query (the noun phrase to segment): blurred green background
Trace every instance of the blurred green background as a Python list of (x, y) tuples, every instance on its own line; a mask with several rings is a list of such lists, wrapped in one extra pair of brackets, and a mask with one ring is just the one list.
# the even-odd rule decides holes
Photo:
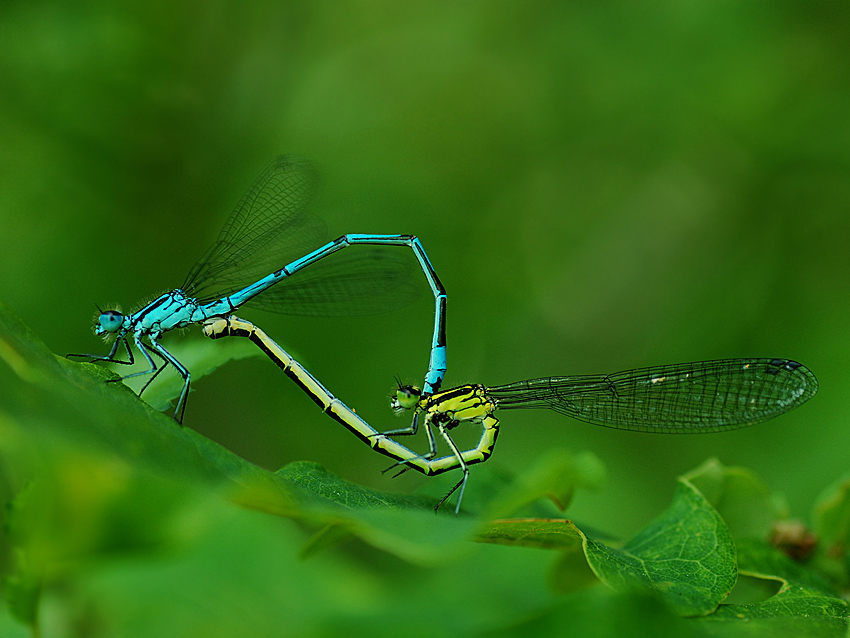
[[(316, 210), (328, 223), (331, 238), (346, 232), (418, 234), (449, 294), (447, 387), (467, 382), (497, 384), (538, 376), (610, 372), (638, 366), (727, 357), (782, 357), (800, 360), (818, 375), (822, 390), (810, 404), (776, 421), (724, 435), (668, 437), (605, 430), (542, 411), (504, 412), (498, 448), (491, 462), (519, 472), (553, 444), (596, 453), (609, 468), (609, 481), (598, 494), (580, 494), (570, 514), (580, 521), (627, 536), (663, 508), (673, 494), (672, 478), (711, 456), (752, 467), (803, 516), (816, 493), (850, 467), (848, 313), (850, 162), (850, 7), (843, 3), (577, 3), (117, 2), (3, 2), (0, 27), (0, 297), (57, 353), (106, 351), (90, 329), (95, 304), (134, 309), (137, 303), (178, 285), (265, 163), (280, 153), (300, 153), (319, 164), (324, 179)], [(312, 459), (351, 481), (386, 490), (410, 491), (427, 479), (409, 473), (394, 481), (380, 472), (388, 463), (326, 417), (265, 359), (232, 362), (194, 385), (185, 423), (252, 461), (273, 470), (294, 459)], [(348, 320), (291, 318), (244, 311), (378, 430), (401, 427), (386, 405), (396, 376), (419, 383), (426, 368), (434, 305), (423, 285), (421, 301), (394, 314)], [(167, 336), (165, 345), (200, 336), (197, 330)]]

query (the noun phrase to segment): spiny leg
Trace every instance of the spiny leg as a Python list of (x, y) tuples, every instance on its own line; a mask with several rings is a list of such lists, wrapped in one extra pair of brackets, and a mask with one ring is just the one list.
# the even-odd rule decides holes
[[(167, 365), (161, 365), (151, 376), (145, 383), (143, 387), (138, 391), (138, 396), (142, 397), (141, 396), (154, 380), (158, 377), (160, 373), (166, 369)], [(160, 353), (150, 346), (146, 344), (144, 344), (147, 349), (152, 353), (158, 356), (163, 359), (163, 362), (167, 363)]]
[(459, 487), (461, 490), (456, 508), (457, 515), (469, 475), (468, 466), (483, 462), (491, 456), (499, 430), (499, 422), (491, 413), (482, 420), (482, 433), (477, 445), (461, 453), (449, 435), (448, 430), (458, 424), (457, 420), (439, 426), (440, 431), (452, 451), (452, 454), (433, 460), (424, 460), (417, 466), (418, 457), (407, 461), (409, 465), (429, 475), (437, 475), (459, 467), (463, 468), (464, 476), (440, 502), (435, 509), (438, 509)]
[[(399, 466), (405, 466), (400, 470), (391, 478), (395, 478), (412, 468), (411, 462), (416, 461), (423, 461), (426, 466), (437, 454), (437, 445), (432, 426), (432, 413), (428, 412), (425, 418), (425, 430), (427, 434), (429, 442), (429, 452), (410, 458), (400, 460), (386, 469), (381, 473), (385, 473)], [(419, 413), (418, 408), (414, 416), (414, 423), (416, 423)], [(381, 434), (385, 436), (392, 433), (392, 431)]]
[(454, 455), (457, 460), (457, 464), (461, 469), (463, 474), (462, 478), (440, 501), (435, 508), (435, 513), (456, 490), (460, 488), (455, 510), (455, 515), (458, 515), (465, 488), (468, 481), (469, 473), (468, 465), (464, 460), (461, 452), (450, 436), (444, 424), (438, 426), (441, 434), (449, 446)]
[(381, 432), (382, 435), (387, 436), (393, 436), (397, 435), (402, 436), (415, 435), (418, 430), (418, 419), (421, 411), (418, 407), (414, 409), (414, 414), (410, 426), (403, 428)]
[(190, 374), (187, 368), (184, 366), (153, 337), (149, 340), (153, 349), (168, 363), (174, 366), (184, 380), (184, 384), (174, 412), (173, 417), (177, 422), (182, 424), (183, 414), (184, 414), (186, 401), (190, 384)]
[[(140, 371), (123, 376), (117, 379), (111, 379), (107, 381), (114, 381), (112, 382), (122, 381), (139, 376), (156, 373), (158, 369), (158, 367), (148, 352), (146, 347), (142, 340), (142, 333), (138, 332), (134, 334), (134, 342), (139, 351), (142, 353), (150, 366), (151, 367), (147, 370)], [(154, 335), (149, 338), (153, 341)]]
[[(106, 380), (109, 382), (114, 382), (123, 381), (130, 378), (147, 374), (151, 375), (139, 391), (139, 397), (149, 386), (166, 368), (168, 363), (171, 363), (185, 379), (184, 387), (181, 393), (181, 401), (184, 401), (187, 389), (188, 379), (183, 373), (184, 371), (188, 376), (188, 372), (172, 355), (169, 359), (163, 352), (170, 354), (161, 347), (157, 348), (159, 344), (151, 337), (152, 346), (141, 341), (141, 336), (137, 335), (134, 341), (150, 365), (150, 369), (137, 372), (119, 378)], [(157, 366), (148, 352), (152, 353), (161, 358), (166, 365)], [(110, 362), (125, 363), (133, 363), (132, 358), (132, 352), (125, 340), (125, 344), (131, 360), (127, 362), (111, 359)], [(175, 410), (174, 418), (182, 423), (182, 412), (179, 419), (177, 417), (177, 410)], [(178, 410), (182, 404), (178, 402)]]
[[(89, 358), (89, 362), (100, 361), (110, 362), (127, 365), (134, 365), (134, 357), (127, 341), (126, 334), (122, 334), (116, 338), (108, 355), (79, 354), (69, 353), (66, 357), (72, 357)], [(117, 351), (122, 341), (124, 343), (128, 358), (127, 362), (116, 358)]]

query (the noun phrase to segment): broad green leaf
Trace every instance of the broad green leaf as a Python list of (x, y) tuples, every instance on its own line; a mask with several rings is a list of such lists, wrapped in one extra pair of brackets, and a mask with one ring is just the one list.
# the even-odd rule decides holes
[(745, 468), (725, 466), (716, 459), (709, 459), (697, 468), (686, 474), (685, 478), (693, 483), (718, 511), (726, 523), (736, 541), (749, 540), (768, 540), (790, 556), (802, 559), (809, 557), (817, 543), (817, 538), (799, 521), (788, 518), (788, 507), (781, 496), (773, 492), (752, 472)]
[(553, 591), (562, 594), (577, 592), (600, 582), (590, 567), (582, 551), (564, 551), (559, 553), (558, 557), (551, 569), (548, 580), (549, 584)]
[(477, 524), (474, 519), (455, 517), (449, 513), (435, 514), (430, 499), (398, 496), (365, 489), (340, 479), (317, 464), (308, 462), (298, 462), (287, 465), (277, 475), (336, 506), (333, 510), (323, 509), (321, 505), (305, 510), (305, 516), (312, 520), (320, 520), (342, 526), (372, 545), (416, 563), (440, 562), (472, 550), (467, 541)]
[(312, 493), (348, 509), (375, 507), (406, 508), (433, 511), (433, 504), (430, 499), (421, 497), (397, 495), (366, 489), (343, 480), (329, 472), (318, 464), (305, 461), (289, 463), (275, 474), (299, 486)]
[(765, 636), (792, 636), (796, 638), (842, 638), (847, 635), (849, 617), (847, 603), (840, 599), (826, 595), (819, 591), (784, 583), (778, 594), (763, 602), (750, 605), (723, 605), (711, 616), (700, 620), (709, 625), (718, 624), (726, 626), (732, 636), (748, 635)]
[(768, 544), (767, 542), (753, 539), (748, 539), (737, 542), (739, 573), (760, 578), (779, 580), (785, 583), (804, 587), (810, 590), (817, 590), (829, 596), (837, 598), (837, 594), (825, 578), (805, 565), (791, 559), (779, 549)]
[[(493, 521), (477, 534), (477, 541), (556, 549), (568, 554), (575, 553), (581, 541), (588, 563), (598, 578), (615, 589), (624, 591), (637, 590), (653, 592), (659, 595), (681, 615), (698, 615), (710, 613), (731, 592), (737, 577), (734, 546), (728, 530), (718, 514), (692, 484), (680, 479), (673, 503), (666, 512), (633, 538), (621, 549), (615, 549), (589, 537), (569, 520), (521, 519)], [(569, 575), (554, 573), (555, 582), (569, 582)], [(576, 567), (572, 560), (563, 563), (572, 572)]]
[(750, 604), (722, 604), (715, 613), (700, 620), (718, 636), (791, 636), (803, 638), (837, 638), (846, 636), (850, 619), (850, 608), (847, 603), (836, 595), (822, 577), (793, 561), (780, 551), (764, 542), (750, 540), (740, 542), (738, 548), (740, 573), (764, 579), (774, 580), (780, 583), (780, 589), (775, 595), (763, 601)]
[(476, 535), (475, 540), (488, 543), (544, 549), (558, 550), (559, 555), (550, 573), (549, 582), (553, 590), (562, 593), (577, 591), (593, 583), (598, 581), (586, 560), (582, 544), (585, 535), (568, 519), (505, 519), (488, 522)]
[[(126, 560), (121, 563), (114, 562), (95, 568), (78, 580), (79, 597), (109, 621), (110, 626), (96, 632), (97, 636), (118, 635), (130, 637), (200, 635), (211, 637), (237, 636), (314, 635), (322, 618), (347, 617), (357, 614), (374, 614), (385, 595), (380, 582), (359, 577), (351, 566), (342, 562), (317, 559), (306, 562), (299, 558), (297, 548), (303, 544), (304, 538), (298, 527), (290, 522), (271, 524), (269, 518), (211, 500), (200, 502), (185, 512), (186, 521), (175, 521), (176, 525), (192, 527), (196, 534), (192, 543), (179, 553), (161, 553), (143, 560)], [(60, 601), (48, 598), (47, 607)]]
[(753, 473), (745, 468), (725, 466), (716, 459), (709, 459), (697, 468), (686, 474), (684, 478), (693, 484), (720, 514), (735, 539), (746, 538), (767, 538), (775, 521), (787, 517), (787, 507), (781, 498), (771, 492), (767, 486)]
[[(126, 560), (97, 566), (77, 580), (77, 596), (83, 609), (97, 609), (96, 616), (83, 616), (95, 627), (91, 635), (135, 637), (201, 635), (210, 638), (241, 636), (399, 636), (468, 635), (487, 635), (493, 626), (504, 626), (538, 611), (554, 600), (544, 589), (547, 564), (542, 555), (514, 550), (505, 555), (502, 548), (473, 546), (483, 550), (447, 565), (426, 570), (405, 564), (396, 566), (383, 555), (367, 551), (354, 558), (337, 552), (317, 555), (306, 561), (299, 558), (298, 549), (304, 543), (304, 533), (290, 521), (273, 521), (257, 513), (201, 502), (189, 516), (201, 533), (184, 551), (137, 560)], [(513, 574), (522, 572), (528, 578), (519, 592)], [(493, 605), (494, 600), (510, 600), (512, 605)], [(101, 617), (110, 621), (106, 627), (96, 621)]]
[(602, 581), (617, 590), (640, 590), (656, 592), (679, 614), (687, 616), (703, 615), (712, 612), (732, 589), (737, 577), (734, 545), (728, 529), (719, 515), (693, 485), (680, 478), (672, 504), (668, 510), (636, 535), (620, 550), (610, 548), (589, 538), (585, 538), (585, 551), (590, 566)]
[(584, 535), (572, 522), (566, 519), (506, 519), (492, 521), (486, 524), (483, 529), (476, 534), (476, 541), (490, 543), (531, 547), (564, 551), (578, 551), (581, 547)]
[(476, 541), (496, 544), (558, 550), (558, 557), (550, 573), (549, 582), (553, 590), (562, 594), (580, 590), (599, 580), (590, 568), (585, 557), (582, 544), (584, 536), (571, 521), (564, 519), (507, 519), (488, 522), (476, 536)]

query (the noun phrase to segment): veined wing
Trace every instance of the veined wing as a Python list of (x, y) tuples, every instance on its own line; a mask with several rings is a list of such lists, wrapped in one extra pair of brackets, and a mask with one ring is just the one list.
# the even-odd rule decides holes
[(650, 367), (603, 375), (553, 377), (519, 382), (487, 389), (488, 394), (496, 400), (499, 408), (548, 408), (579, 420), (620, 429), (650, 432), (704, 432), (734, 429), (770, 419), (801, 405), (816, 393), (818, 386), (814, 373), (795, 361), (780, 359), (727, 359)]
[(256, 281), (320, 246), (326, 235), (325, 223), (308, 212), (316, 193), (318, 181), (314, 165), (298, 156), (286, 155), (278, 158), (268, 165), (240, 201), (226, 222), (217, 240), (191, 270), (182, 287), (186, 294), (205, 302), (223, 297)]
[(414, 275), (414, 258), (410, 252), (386, 246), (361, 245), (349, 247), (328, 256), (295, 273), (251, 300), (245, 305), (270, 311), (294, 315), (321, 316), (357, 316), (377, 314), (397, 309), (414, 301), (423, 290), (423, 285)]

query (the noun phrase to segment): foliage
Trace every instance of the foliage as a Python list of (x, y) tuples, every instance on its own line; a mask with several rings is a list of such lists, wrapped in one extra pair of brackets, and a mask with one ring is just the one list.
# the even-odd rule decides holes
[[(816, 506), (812, 527), (825, 540), (806, 561), (794, 561), (768, 542), (773, 528), (786, 516), (783, 505), (752, 473), (711, 460), (680, 479), (669, 508), (624, 544), (562, 516), (556, 505), (567, 506), (575, 490), (597, 486), (605, 472), (594, 456), (553, 451), (522, 475), (508, 480), (479, 466), (467, 508), (458, 518), (445, 509), (434, 515), (435, 497), (394, 495), (358, 487), (309, 462), (292, 463), (272, 474), (152, 409), (121, 384), (103, 383), (113, 375), (98, 365), (75, 363), (54, 355), (7, 310), (0, 313), (0, 456), (8, 488), (15, 494), (4, 519), (7, 563), (0, 627), (2, 636), (301, 635), (423, 635), (644, 635), (648, 626), (656, 636), (844, 636), (850, 611), (838, 592), (847, 591), (848, 492), (845, 479), (826, 491)], [(223, 348), (219, 360), (207, 349), (196, 365), (213, 368), (234, 354)]]
[[(823, 390), (803, 408), (769, 423), (718, 436), (651, 436), (593, 427), (541, 410), (505, 414), (495, 458), (474, 469), (460, 520), (427, 511), (456, 478), (380, 475), (388, 462), (342, 431), (265, 359), (237, 361), (195, 384), (183, 432), (135, 399), (102, 368), (57, 361), (8, 319), (0, 348), (0, 502), (10, 502), (0, 566), (7, 579), (0, 637), (32, 634), (21, 618), (38, 618), (41, 635), (427, 634), (675, 635), (733, 632), (805, 635), (833, 622), (815, 592), (847, 592), (850, 341), (846, 338), (850, 180), (850, 4), (843, 2), (443, 2), (257, 2), (11, 0), (0, 7), (0, 296), (54, 352), (99, 352), (87, 325), (95, 307), (128, 309), (178, 285), (263, 165), (281, 152), (315, 159), (323, 178), (314, 209), (328, 224), (328, 239), (350, 232), (418, 234), (449, 294), (447, 384), (497, 384), (541, 376), (609, 372), (648, 365), (729, 357), (788, 357), (815, 370)], [(421, 384), (433, 322), (433, 300), (425, 289), (418, 302), (391, 314), (345, 319), (244, 315), (266, 329), (339, 396), (380, 431), (397, 427), (385, 405), (394, 377)], [(709, 456), (746, 469), (711, 462), (684, 477), (720, 514), (735, 542), (738, 582), (718, 610), (699, 619), (671, 615), (669, 601), (599, 585), (578, 534), (564, 524), (552, 496), (604, 557), (623, 561), (635, 583), (650, 560), (632, 538), (679, 493), (670, 514), (689, 492), (675, 480)], [(775, 617), (776, 607), (743, 624), (736, 606), (767, 602), (802, 611), (798, 591), (822, 618)], [(230, 343), (191, 343), (189, 335), (169, 335), (163, 344), (187, 362), (208, 346), (217, 358)], [(610, 479), (596, 492), (604, 468), (592, 455), (549, 451), (563, 443), (599, 454)], [(292, 465), (279, 476), (266, 472), (303, 458), (322, 465)], [(802, 565), (783, 560), (771, 547), (780, 547)], [(485, 534), (504, 543), (469, 542)]]

